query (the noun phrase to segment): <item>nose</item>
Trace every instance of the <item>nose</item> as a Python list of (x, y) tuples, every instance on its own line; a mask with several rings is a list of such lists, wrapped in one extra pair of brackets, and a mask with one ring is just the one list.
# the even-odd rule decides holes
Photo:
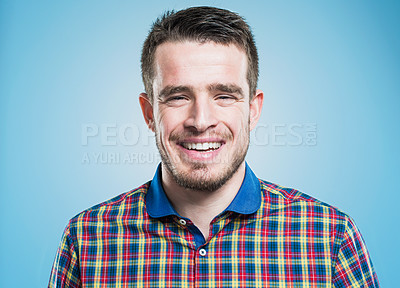
[(216, 126), (218, 122), (216, 112), (211, 99), (207, 97), (199, 97), (194, 100), (190, 108), (188, 117), (185, 122), (185, 126), (198, 132), (203, 132), (210, 128), (212, 128)]

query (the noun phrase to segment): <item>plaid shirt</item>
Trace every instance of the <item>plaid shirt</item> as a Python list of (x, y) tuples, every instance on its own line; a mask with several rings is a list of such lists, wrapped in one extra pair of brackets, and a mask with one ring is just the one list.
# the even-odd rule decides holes
[(159, 168), (153, 180), (136, 189), (80, 213), (70, 221), (64, 232), (51, 273), (49, 287), (380, 287), (363, 240), (352, 219), (342, 212), (296, 190), (286, 188), (258, 179), (247, 165), (246, 174), (242, 185), (235, 198), (228, 208), (212, 221), (209, 237), (206, 241), (190, 220), (179, 216), (169, 202), (162, 188)]

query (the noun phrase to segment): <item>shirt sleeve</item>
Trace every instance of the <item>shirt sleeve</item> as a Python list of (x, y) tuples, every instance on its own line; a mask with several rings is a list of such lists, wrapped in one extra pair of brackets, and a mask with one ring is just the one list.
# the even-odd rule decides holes
[(51, 288), (76, 288), (81, 287), (80, 272), (79, 266), (78, 255), (77, 251), (70, 234), (69, 225), (68, 225), (65, 230), (53, 264), (48, 287)]
[(335, 288), (344, 287), (379, 287), (379, 283), (370, 258), (366, 246), (360, 233), (352, 219), (349, 218), (346, 224), (336, 261), (333, 268), (333, 278), (332, 276), (333, 283)]

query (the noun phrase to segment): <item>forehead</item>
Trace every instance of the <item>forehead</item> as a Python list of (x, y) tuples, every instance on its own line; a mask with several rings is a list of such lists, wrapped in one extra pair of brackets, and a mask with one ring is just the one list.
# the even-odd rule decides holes
[(201, 43), (188, 41), (182, 42), (167, 42), (160, 45), (157, 49), (155, 55), (155, 78), (153, 84), (153, 89), (155, 86), (178, 85), (196, 85), (216, 83), (234, 83), (241, 86), (246, 90), (248, 62), (246, 54), (244, 50), (233, 44), (225, 45), (212, 42)]

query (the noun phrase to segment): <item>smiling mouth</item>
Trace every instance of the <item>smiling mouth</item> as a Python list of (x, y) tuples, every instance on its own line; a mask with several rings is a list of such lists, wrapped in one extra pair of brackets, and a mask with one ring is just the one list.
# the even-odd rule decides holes
[(213, 151), (219, 149), (222, 145), (222, 143), (218, 142), (209, 142), (195, 143), (183, 142), (185, 143), (180, 143), (182, 147), (183, 147), (188, 150), (192, 150), (204, 152)]

